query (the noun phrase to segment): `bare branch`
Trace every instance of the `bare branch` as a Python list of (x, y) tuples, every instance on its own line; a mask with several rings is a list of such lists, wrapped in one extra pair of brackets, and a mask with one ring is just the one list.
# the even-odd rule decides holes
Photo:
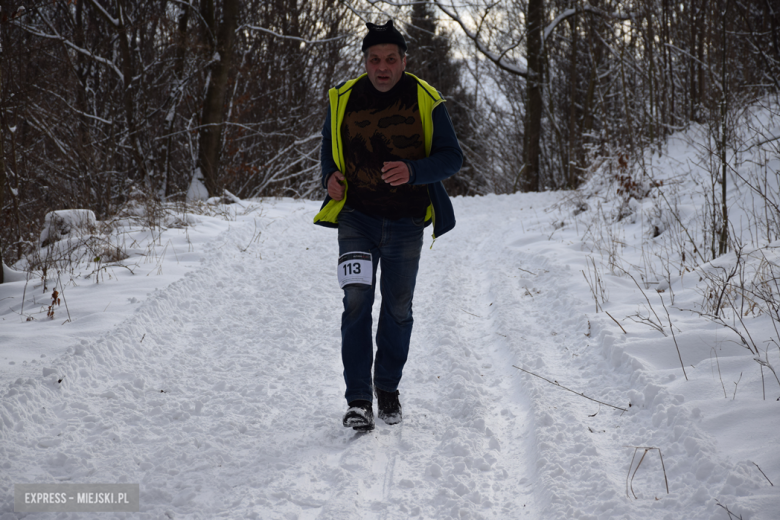
[[(101, 16), (103, 18), (110, 24), (117, 28), (120, 26), (120, 20), (113, 18), (102, 6), (97, 0), (89, 0), (91, 4)], [(121, 6), (120, 9), (120, 18), (121, 16)]]
[[(474, 42), (478, 50), (501, 69), (512, 74), (526, 78), (528, 74), (527, 64), (523, 58), (521, 63), (510, 63), (506, 61), (505, 55), (508, 50), (503, 51), (498, 54), (492, 52), (484, 42), (480, 39), (479, 34), (469, 29), (453, 5), (445, 6), (441, 0), (433, 0), (437, 7), (454, 21), (459, 24), (465, 35)], [(510, 47), (515, 47), (520, 44), (518, 42)]]
[(622, 20), (632, 19), (635, 14), (627, 13), (608, 13), (589, 4), (585, 4), (576, 8), (571, 8), (564, 11), (555, 18), (544, 30), (542, 40), (542, 44), (543, 44), (555, 28), (563, 21), (572, 16), (583, 13), (589, 13), (611, 19)]
[(242, 25), (236, 30), (238, 31), (245, 29), (249, 29), (270, 34), (276, 37), (280, 38), (293, 40), (302, 42), (306, 44), (317, 44), (340, 40), (345, 38), (349, 35), (343, 35), (332, 38), (317, 40), (309, 40), (296, 36), (283, 35), (266, 28), (249, 25)]
[(39, 31), (31, 26), (24, 24), (19, 24), (19, 27), (32, 34), (39, 37), (56, 40), (61, 42), (77, 52), (78, 52), (94, 60), (107, 66), (116, 73), (122, 82), (124, 82), (124, 76), (117, 66), (111, 61), (95, 55), (88, 50), (81, 48), (65, 38), (59, 35), (51, 23), (42, 15), (41, 16), (44, 20), (55, 33), (55, 35), (46, 34)]
[(511, 366), (529, 374), (544, 380), (551, 384), (552, 384), (577, 395), (598, 403), (626, 412), (627, 409), (612, 405), (587, 396), (583, 393), (579, 393), (564, 386), (559, 384), (557, 381), (552, 381), (544, 377), (514, 365)]

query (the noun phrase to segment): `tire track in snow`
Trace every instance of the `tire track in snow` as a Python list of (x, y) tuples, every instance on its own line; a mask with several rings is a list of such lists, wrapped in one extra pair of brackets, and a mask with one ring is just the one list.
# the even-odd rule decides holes
[[(521, 206), (552, 205), (560, 194), (534, 195), (460, 200), (459, 211), (470, 215), (453, 234), (460, 243), (452, 252), (473, 275), (461, 277), (463, 285), (473, 289), (470, 297), (465, 290), (462, 299), (473, 303), (469, 309), (482, 318), (470, 316), (462, 321), (481, 321), (485, 329), (497, 333), (485, 342), (500, 366), (507, 403), (520, 404), (528, 414), (527, 451), (535, 456), (527, 461), (533, 468), (533, 493), (540, 518), (622, 518), (677, 519), (683, 510), (686, 518), (708, 520), (723, 515), (714, 499), (735, 503), (750, 490), (766, 486), (744, 461), (734, 464), (719, 457), (714, 441), (696, 427), (701, 412), (683, 406), (684, 398), (656, 384), (640, 363), (625, 352), (624, 338), (613, 333), (614, 325), (603, 313), (591, 315), (592, 301), (580, 301), (576, 295), (589, 293), (579, 273), (565, 262), (583, 265), (584, 257), (574, 240), (570, 257), (559, 244), (549, 246), (552, 218), (531, 214)], [(656, 452), (649, 452), (633, 482), (638, 499), (627, 497), (626, 476), (634, 446), (662, 447), (670, 494), (665, 494), (664, 473)], [(509, 367), (514, 363), (606, 402), (630, 407), (626, 413), (598, 405)], [(495, 215), (522, 225), (520, 231), (509, 225), (491, 226)]]
[[(588, 332), (588, 317), (584, 310), (589, 302), (579, 301), (569, 289), (578, 274), (552, 256), (558, 250), (551, 248), (545, 253), (544, 216), (532, 218), (518, 206), (540, 204), (539, 194), (534, 194), (533, 199), (492, 197), (489, 203), (475, 199), (464, 200), (460, 210), (469, 213), (469, 219), (461, 223), (458, 245), (452, 254), (460, 259), (452, 265), (462, 265), (458, 285), (463, 288), (459, 297), (468, 312), (463, 321), (481, 325), (484, 332), (483, 349), (491, 353), (493, 369), (502, 398), (500, 416), (518, 417), (523, 426), (518, 436), (518, 427), (505, 420), (503, 431), (504, 445), (511, 445), (527, 466), (525, 475), (518, 483), (533, 499), (527, 499), (538, 518), (615, 518), (630, 517), (637, 512), (622, 498), (621, 473), (615, 471), (614, 442), (602, 443), (598, 436), (620, 427), (619, 413), (555, 388), (549, 384), (517, 370), (512, 365), (523, 367), (574, 388), (585, 390), (608, 402), (621, 402), (631, 384), (621, 372), (612, 373), (612, 366), (588, 346), (610, 335), (591, 339), (584, 334)], [(511, 221), (525, 219), (520, 230), (510, 225), (492, 226), (495, 213)]]
[[(422, 319), (416, 323), (416, 333), (424, 337), (417, 342), (429, 345), (424, 359), (431, 374), (436, 374), (430, 393), (437, 393), (435, 412), (444, 416), (446, 432), (439, 449), (443, 452), (439, 462), (443, 485), (482, 506), (457, 513), (472, 512), (476, 517), (521, 518), (538, 518), (531, 484), (534, 479), (531, 439), (532, 429), (528, 421), (527, 399), (519, 398), (506, 383), (508, 370), (496, 361), (495, 341), (496, 331), (486, 317), (492, 310), (485, 299), (484, 264), (489, 263), (493, 252), (486, 248), (493, 240), (488, 218), (469, 215), (468, 219), (461, 220), (453, 232), (437, 242), (432, 251), (424, 251), (415, 307), (423, 306)], [(454, 507), (451, 516), (457, 517)]]

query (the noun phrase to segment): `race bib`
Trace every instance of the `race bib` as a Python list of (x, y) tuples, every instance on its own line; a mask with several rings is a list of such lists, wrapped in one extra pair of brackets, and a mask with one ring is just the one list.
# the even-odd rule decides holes
[(338, 262), (338, 280), (341, 288), (349, 284), (361, 284), (372, 285), (372, 257), (371, 253), (365, 252), (349, 252), (340, 256)]

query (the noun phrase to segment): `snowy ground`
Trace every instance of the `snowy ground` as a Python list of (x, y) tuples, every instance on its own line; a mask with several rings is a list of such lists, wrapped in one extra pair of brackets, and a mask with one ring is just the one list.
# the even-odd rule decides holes
[[(0, 519), (25, 518), (446, 519), (450, 518), (609, 519), (729, 519), (725, 506), (737, 519), (780, 519), (780, 386), (753, 359), (729, 331), (688, 311), (702, 302), (701, 286), (695, 272), (673, 278), (664, 292), (645, 291), (651, 305), (631, 278), (611, 273), (584, 231), (587, 217), (573, 218), (570, 192), (453, 199), (459, 224), (430, 248), (430, 236), (424, 246), (414, 305), (415, 323), (409, 360), (400, 388), (405, 422), (361, 435), (339, 424), (345, 408), (339, 353), (341, 295), (336, 279), (337, 233), (311, 224), (320, 203), (284, 199), (235, 203), (223, 212), (228, 218), (193, 216), (189, 227), (168, 229), (150, 246), (138, 235), (135, 255), (125, 261), (136, 273), (118, 267), (64, 279), (66, 304), (55, 308), (54, 320), (45, 318), (53, 280), (44, 294), (40, 280), (0, 285)], [(140, 514), (14, 514), (13, 483), (140, 483)], [(641, 257), (642, 219), (621, 225), (626, 265)], [(657, 312), (666, 324), (665, 304), (676, 336), (627, 318)], [(586, 277), (598, 269), (606, 294), (598, 311)], [(754, 332), (762, 344), (776, 335), (768, 321), (756, 318)], [(516, 366), (606, 404), (598, 404), (514, 367)], [(769, 345), (768, 360), (780, 366), (777, 346)], [(684, 377), (673, 339), (677, 341), (689, 380)]]

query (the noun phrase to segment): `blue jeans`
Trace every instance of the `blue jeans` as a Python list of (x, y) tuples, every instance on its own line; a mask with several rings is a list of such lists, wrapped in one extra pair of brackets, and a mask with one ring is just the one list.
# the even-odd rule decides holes
[[(372, 284), (351, 284), (344, 287), (342, 323), (342, 358), (346, 388), (345, 397), (348, 403), (355, 400), (373, 401), (373, 386), (390, 393), (397, 389), (408, 354), (413, 323), (412, 302), (423, 239), (424, 219), (406, 218), (394, 220), (372, 217), (345, 205), (339, 216), (338, 230), (339, 254), (358, 251), (371, 253), (373, 266)], [(382, 265), (380, 287), (382, 301), (376, 339), (377, 352), (374, 360), (372, 337), (372, 308), (374, 300), (377, 267), (380, 261)], [(372, 384), (372, 363), (374, 371)]]

